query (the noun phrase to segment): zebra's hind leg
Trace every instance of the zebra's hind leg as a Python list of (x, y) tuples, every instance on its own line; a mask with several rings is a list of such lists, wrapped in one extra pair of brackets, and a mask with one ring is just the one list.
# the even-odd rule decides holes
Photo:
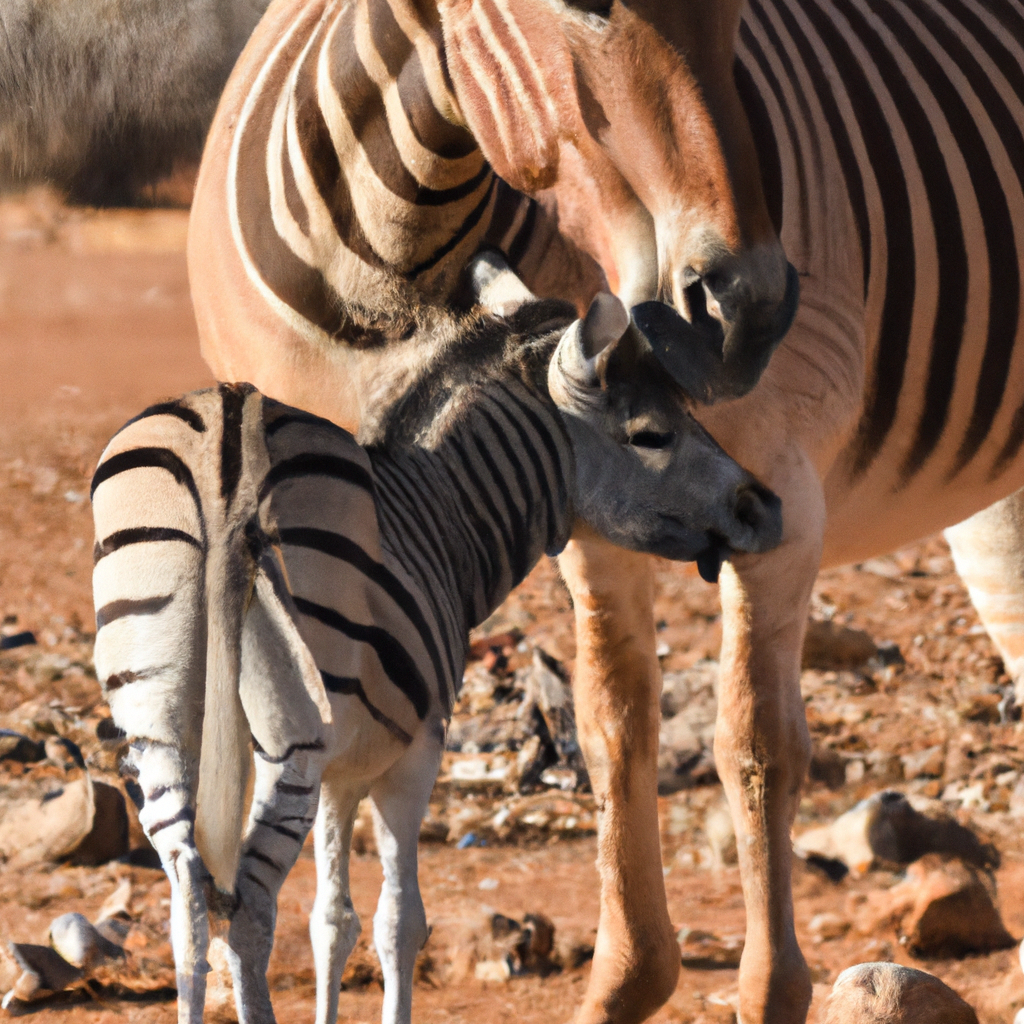
[(335, 1024), (337, 1019), (340, 983), (344, 967), (360, 933), (361, 925), (350, 898), (349, 863), (353, 825), (360, 799), (366, 794), (366, 786), (351, 787), (346, 772), (336, 769), (324, 776), (315, 828), (316, 873), (317, 877), (316, 897), (310, 921), (310, 933), (313, 950), (317, 985), (316, 1024)]
[(439, 768), (443, 742), (443, 731), (439, 723), (426, 722), (419, 731), (411, 746), (396, 763), (371, 789), (376, 837), (384, 875), (384, 880), (374, 920), (374, 938), (384, 978), (383, 1024), (407, 1024), (410, 1020), (415, 961), (429, 934), (418, 882), (417, 850), (420, 827)]
[(977, 612), (1003, 660), (1007, 672), (1014, 681), (1016, 704), (1024, 706), (1024, 491), (1018, 491), (944, 532), (958, 572), (967, 587)]
[(208, 875), (195, 845), (194, 765), (184, 750), (161, 743), (140, 741), (134, 745), (134, 760), (139, 772), (139, 783), (144, 795), (144, 803), (139, 815), (140, 823), (158, 854), (169, 879), (171, 888), (171, 938), (176, 970), (179, 1024), (201, 1024), (205, 999), (209, 932), (205, 887)]
[(258, 751), (256, 759), (255, 786), (248, 827), (239, 862), (235, 899), (228, 936), (228, 958), (233, 980), (237, 1010), (241, 1024), (271, 1024), (275, 1020), (266, 977), (273, 942), (278, 893), (288, 873), (297, 859), (316, 814), (322, 765), (319, 753), (296, 749), (280, 762)]

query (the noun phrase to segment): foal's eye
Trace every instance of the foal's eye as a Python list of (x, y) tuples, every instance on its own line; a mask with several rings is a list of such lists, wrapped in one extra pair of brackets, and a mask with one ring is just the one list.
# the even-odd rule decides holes
[(630, 436), (629, 444), (635, 447), (651, 449), (662, 449), (668, 447), (672, 442), (675, 435), (671, 432), (658, 432), (657, 431), (640, 431)]

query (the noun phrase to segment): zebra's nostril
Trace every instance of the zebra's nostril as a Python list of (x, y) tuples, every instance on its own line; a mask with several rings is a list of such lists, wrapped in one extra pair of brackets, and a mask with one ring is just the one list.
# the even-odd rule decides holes
[(758, 498), (750, 488), (744, 488), (738, 493), (734, 510), (735, 517), (743, 525), (756, 529), (763, 517), (764, 510)]

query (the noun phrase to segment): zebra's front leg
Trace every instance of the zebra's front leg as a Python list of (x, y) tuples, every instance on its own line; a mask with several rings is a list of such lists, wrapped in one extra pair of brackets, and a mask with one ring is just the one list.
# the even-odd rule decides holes
[(417, 850), (420, 827), (439, 768), (443, 743), (443, 730), (440, 722), (423, 723), (412, 744), (395, 765), (376, 782), (370, 792), (374, 806), (375, 830), (384, 879), (374, 922), (374, 938), (384, 977), (384, 1000), (382, 1010), (382, 1024), (408, 1024), (411, 1018), (413, 978), (416, 957), (429, 936), (418, 880)]
[(321, 757), (308, 751), (297, 750), (279, 764), (258, 751), (256, 758), (255, 787), (246, 836), (240, 857), (235, 897), (228, 938), (228, 954), (240, 1024), (274, 1024), (274, 1016), (266, 976), (273, 943), (278, 893), (288, 873), (297, 859), (316, 814), (322, 768)]
[(579, 528), (558, 561), (574, 602), (578, 652), (573, 687), (579, 736), (598, 806), (602, 808), (598, 831), (598, 866), (600, 874), (600, 917), (592, 971), (576, 1024), (636, 1024), (654, 1013), (673, 993), (680, 969), (680, 952), (668, 914), (661, 857), (657, 802), (657, 770), (661, 677), (655, 649), (651, 558), (621, 549), (589, 531)]
[(368, 791), (364, 785), (352, 787), (346, 770), (330, 767), (322, 781), (320, 804), (315, 826), (316, 896), (310, 920), (310, 933), (313, 950), (317, 986), (316, 1024), (335, 1024), (338, 1012), (339, 991), (344, 967), (360, 933), (361, 925), (351, 900), (349, 878), (349, 861), (353, 826), (359, 802)]
[(133, 758), (139, 772), (139, 782), (145, 801), (139, 813), (140, 823), (158, 854), (170, 882), (171, 894), (171, 939), (176, 971), (178, 1024), (201, 1024), (205, 999), (209, 932), (205, 887), (208, 876), (195, 844), (195, 772), (197, 759), (179, 748), (156, 742), (139, 741), (133, 745)]

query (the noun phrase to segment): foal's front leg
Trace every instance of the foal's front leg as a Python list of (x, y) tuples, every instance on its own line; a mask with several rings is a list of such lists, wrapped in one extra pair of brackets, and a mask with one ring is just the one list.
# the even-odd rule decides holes
[(417, 850), (420, 827), (440, 765), (444, 731), (439, 723), (428, 721), (421, 727), (412, 744), (395, 765), (378, 780), (371, 789), (376, 837), (384, 875), (384, 880), (374, 920), (374, 938), (384, 977), (384, 1001), (382, 1009), (382, 1024), (410, 1024), (413, 978), (416, 957), (429, 936), (418, 880)]
[(228, 958), (233, 980), (237, 1010), (241, 1024), (273, 1024), (274, 1018), (266, 977), (273, 941), (279, 890), (297, 858), (315, 818), (322, 771), (322, 756), (317, 752), (297, 750), (279, 764), (265, 754), (257, 753), (254, 796), (238, 870), (234, 909), (231, 915)]

